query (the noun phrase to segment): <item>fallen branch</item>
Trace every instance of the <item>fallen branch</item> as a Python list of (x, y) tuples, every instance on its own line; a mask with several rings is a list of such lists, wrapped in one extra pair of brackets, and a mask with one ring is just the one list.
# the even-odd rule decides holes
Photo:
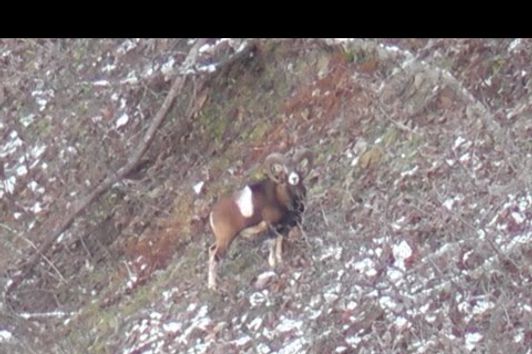
[[(165, 118), (175, 99), (184, 86), (187, 76), (178, 73), (162, 105), (153, 120), (140, 143), (126, 164), (119, 169), (116, 173), (112, 172), (88, 195), (75, 205), (70, 213), (65, 217), (60, 225), (48, 235), (45, 240), (28, 260), (22, 264), (10, 283), (6, 289), (6, 294), (17, 288), (18, 286), (48, 250), (56, 241), (59, 236), (70, 227), (74, 220), (94, 201), (105, 192), (113, 185), (135, 169), (154, 138), (156, 132)], [(199, 49), (207, 40), (201, 39), (194, 44), (182, 64), (180, 72), (183, 73), (194, 64), (199, 53)]]

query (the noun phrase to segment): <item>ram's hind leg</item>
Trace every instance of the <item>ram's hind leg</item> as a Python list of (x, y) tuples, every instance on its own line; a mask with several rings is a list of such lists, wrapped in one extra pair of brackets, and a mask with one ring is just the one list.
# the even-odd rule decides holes
[(213, 244), (209, 249), (208, 275), (208, 288), (213, 290), (217, 288), (217, 271), (220, 260), (220, 259), (217, 255), (217, 249), (216, 244)]

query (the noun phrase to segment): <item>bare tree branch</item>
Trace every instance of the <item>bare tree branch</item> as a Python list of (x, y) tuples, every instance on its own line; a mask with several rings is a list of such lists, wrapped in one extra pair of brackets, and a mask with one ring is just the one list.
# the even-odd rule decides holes
[(120, 180), (129, 173), (136, 167), (152, 141), (157, 130), (163, 121), (177, 96), (181, 91), (184, 86), (187, 76), (183, 74), (186, 70), (194, 64), (199, 53), (199, 49), (207, 41), (204, 39), (199, 39), (190, 50), (181, 67), (182, 70), (177, 75), (162, 105), (150, 125), (138, 147), (133, 153), (126, 164), (119, 169), (116, 173), (112, 172), (88, 195), (76, 204), (70, 213), (65, 217), (60, 225), (48, 235), (45, 240), (28, 260), (20, 266), (19, 272), (15, 275), (6, 290), (6, 294), (15, 289), (28, 274), (57, 239), (89, 205), (105, 192), (115, 183)]

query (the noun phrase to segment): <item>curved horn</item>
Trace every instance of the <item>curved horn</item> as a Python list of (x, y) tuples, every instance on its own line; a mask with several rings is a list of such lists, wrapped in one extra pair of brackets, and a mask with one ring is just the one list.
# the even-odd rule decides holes
[(306, 149), (299, 149), (294, 155), (293, 161), (295, 165), (295, 166), (299, 166), (300, 162), (307, 158), (307, 165), (305, 173), (302, 177), (306, 176), (312, 169), (313, 165), (313, 154), (310, 150)]
[(272, 153), (266, 157), (265, 162), (266, 171), (268, 175), (271, 179), (277, 183), (281, 182), (278, 176), (273, 169), (274, 166), (278, 164), (282, 166), (285, 173), (287, 168), (286, 167), (287, 162), (285, 156), (279, 153)]

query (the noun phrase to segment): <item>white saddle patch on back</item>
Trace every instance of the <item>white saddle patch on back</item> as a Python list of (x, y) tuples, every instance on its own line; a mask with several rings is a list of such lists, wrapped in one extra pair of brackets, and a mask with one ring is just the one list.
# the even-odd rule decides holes
[(248, 185), (238, 192), (238, 193), (236, 197), (236, 203), (242, 215), (243, 216), (247, 218), (252, 216), (253, 214), (252, 192)]
[(299, 175), (295, 172), (291, 172), (289, 176), (288, 181), (290, 185), (296, 185), (298, 184), (300, 179)]

